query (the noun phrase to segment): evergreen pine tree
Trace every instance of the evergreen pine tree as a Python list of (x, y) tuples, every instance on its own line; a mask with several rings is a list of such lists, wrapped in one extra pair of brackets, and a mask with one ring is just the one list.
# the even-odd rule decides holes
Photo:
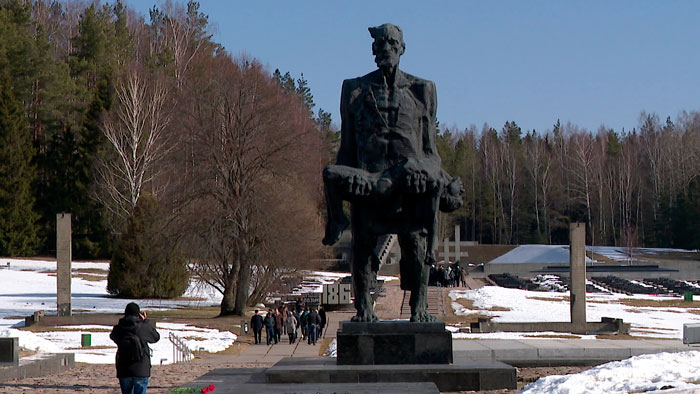
[(296, 92), (306, 106), (311, 113), (315, 105), (311, 91), (310, 87), (308, 85), (308, 81), (304, 77), (303, 72), (300, 77), (297, 81), (296, 88)]
[(170, 298), (182, 295), (189, 284), (189, 276), (185, 259), (177, 243), (173, 241), (164, 229), (162, 218), (162, 213), (159, 209), (157, 201), (150, 194), (143, 194), (139, 200), (133, 214), (127, 222), (126, 229), (116, 247), (110, 266), (108, 277), (108, 292), (122, 297), (135, 298)]
[(13, 93), (11, 81), (9, 74), (6, 70), (0, 77), (0, 255), (11, 256), (31, 256), (35, 254), (39, 243), (37, 221), (39, 216), (33, 211), (34, 199), (31, 188), (32, 182), (36, 175), (34, 166), (31, 164), (34, 152), (25, 115)]

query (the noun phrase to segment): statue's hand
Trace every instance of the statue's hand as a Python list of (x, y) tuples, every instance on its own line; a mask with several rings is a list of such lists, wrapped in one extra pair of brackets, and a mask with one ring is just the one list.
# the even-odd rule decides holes
[(372, 192), (373, 186), (372, 181), (367, 177), (360, 175), (354, 175), (345, 179), (345, 185), (347, 193), (356, 196), (368, 196)]
[(456, 177), (451, 180), (451, 181), (447, 186), (447, 193), (452, 196), (462, 196), (464, 193), (464, 187), (460, 177)]
[(430, 160), (420, 159), (409, 159), (404, 165), (406, 190), (410, 193), (418, 194), (439, 189), (443, 186), (443, 181), (440, 175), (440, 167)]
[(430, 176), (428, 172), (423, 170), (416, 171), (410, 172), (406, 175), (406, 187), (408, 192), (417, 194), (436, 189), (440, 186), (438, 179)]
[(464, 187), (462, 182), (459, 177), (454, 177), (446, 187), (445, 190), (441, 196), (439, 209), (443, 212), (451, 212), (461, 207), (463, 203), (462, 196), (464, 193)]

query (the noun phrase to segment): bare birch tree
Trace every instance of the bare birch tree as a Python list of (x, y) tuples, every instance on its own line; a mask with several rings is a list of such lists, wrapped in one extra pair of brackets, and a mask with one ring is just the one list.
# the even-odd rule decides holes
[(594, 178), (593, 173), (593, 168), (595, 163), (594, 146), (594, 140), (592, 135), (588, 132), (573, 130), (571, 133), (571, 137), (570, 161), (571, 165), (569, 174), (572, 181), (572, 190), (575, 194), (576, 198), (584, 204), (587, 225), (592, 244), (596, 244), (595, 239), (595, 229), (592, 222), (592, 216), (591, 212), (593, 185)]
[(206, 31), (207, 17), (199, 12), (199, 3), (192, 1), (188, 1), (185, 8), (181, 5), (169, 0), (163, 4), (163, 10), (155, 8), (151, 11), (151, 17), (155, 34), (154, 38), (151, 42), (151, 53), (162, 53), (166, 51), (172, 55), (173, 66), (172, 70), (176, 85), (178, 89), (182, 88), (191, 65), (193, 61), (206, 45), (210, 36)]
[(525, 167), (533, 182), (534, 202), (533, 200), (536, 222), (536, 229), (539, 235), (544, 235), (548, 243), (551, 243), (551, 236), (549, 212), (550, 206), (550, 197), (552, 185), (552, 163), (551, 154), (548, 150), (547, 142), (545, 139), (533, 132), (532, 134), (525, 138)]
[[(172, 148), (173, 141), (167, 138), (166, 130), (170, 122), (170, 109), (166, 107), (168, 90), (156, 79), (149, 78), (134, 67), (118, 81), (116, 110), (103, 121), (101, 129), (109, 143), (109, 152), (103, 156), (96, 167), (97, 181), (101, 187), (97, 197), (115, 218), (113, 225), (115, 231), (131, 215), (145, 187), (159, 172), (158, 163)], [(152, 190), (153, 194), (157, 196), (157, 190)]]
[(506, 215), (503, 211), (503, 195), (501, 187), (501, 182), (503, 171), (500, 142), (495, 130), (485, 125), (482, 134), (480, 142), (480, 149), (482, 156), (484, 172), (489, 190), (491, 199), (491, 215), (492, 243), (503, 243), (502, 231), (503, 219)]

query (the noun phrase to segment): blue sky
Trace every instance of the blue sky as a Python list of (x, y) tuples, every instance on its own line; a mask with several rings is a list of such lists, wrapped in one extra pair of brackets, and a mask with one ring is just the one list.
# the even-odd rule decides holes
[[(547, 131), (559, 119), (596, 132), (601, 125), (618, 130), (638, 127), (640, 111), (656, 113), (664, 120), (668, 115), (674, 120), (680, 112), (700, 109), (700, 1), (598, 1), (412, 1), (320, 1), (248, 1), (202, 0), (200, 10), (208, 15), (215, 39), (234, 55), (244, 53), (258, 59), (272, 71), (277, 68), (298, 78), (302, 72), (309, 83), (317, 106), (331, 113), (336, 124), (340, 122), (338, 106), (342, 80), (363, 75), (375, 69), (367, 27), (389, 22), (402, 26), (407, 48), (399, 66), (406, 72), (435, 81), (438, 93), (438, 119), (442, 126), (464, 128), (475, 125), (480, 129), (485, 122), (499, 130), (506, 121), (515, 121), (525, 130)], [(127, 0), (128, 4), (144, 14), (156, 2), (147, 0)]]

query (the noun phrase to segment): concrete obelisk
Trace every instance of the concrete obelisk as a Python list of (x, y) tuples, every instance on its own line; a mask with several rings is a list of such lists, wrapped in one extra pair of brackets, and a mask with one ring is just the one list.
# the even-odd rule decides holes
[(585, 334), (587, 330), (586, 313), (586, 275), (585, 252), (585, 223), (570, 223), (570, 297), (571, 319), (571, 327), (572, 333)]
[(71, 268), (72, 254), (71, 213), (59, 213), (57, 216), (57, 241), (56, 245), (57, 255), (57, 311), (59, 316), (71, 316), (72, 312), (71, 299)]

